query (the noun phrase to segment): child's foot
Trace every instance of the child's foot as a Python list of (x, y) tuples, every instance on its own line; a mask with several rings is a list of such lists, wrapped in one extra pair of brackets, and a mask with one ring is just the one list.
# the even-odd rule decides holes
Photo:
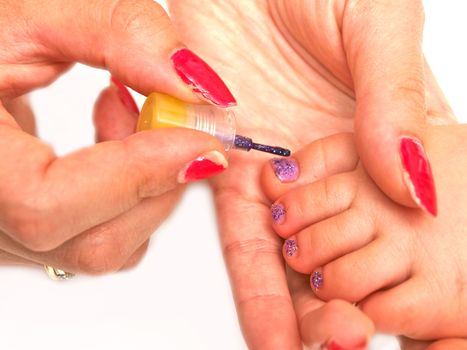
[(372, 318), (378, 329), (388, 333), (401, 334), (420, 339), (467, 335), (467, 126), (454, 126), (432, 127), (427, 133), (424, 145), (432, 164), (438, 193), (439, 213), (436, 219), (419, 210), (400, 206), (387, 199), (359, 165), (351, 134), (341, 134), (310, 144), (288, 160), (277, 161), (266, 167), (262, 175), (263, 189), (274, 202), (272, 213), (275, 231), (285, 239), (284, 256), (288, 264), (298, 272), (311, 274), (311, 284), (317, 295), (324, 300), (339, 299), (355, 302)]

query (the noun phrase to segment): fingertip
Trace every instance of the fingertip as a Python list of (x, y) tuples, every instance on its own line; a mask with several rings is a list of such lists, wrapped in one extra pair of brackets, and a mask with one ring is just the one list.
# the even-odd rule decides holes
[(111, 85), (103, 90), (100, 94), (94, 106), (94, 118), (93, 118), (96, 131), (96, 139), (98, 142), (123, 139), (128, 136), (135, 133), (138, 115), (133, 112), (125, 106), (119, 94), (119, 90), (115, 85)]
[(331, 343), (336, 349), (338, 344), (341, 348), (355, 348), (362, 349), (366, 348), (369, 341), (374, 332), (374, 326), (370, 319), (353, 305), (344, 301), (336, 299), (323, 304), (323, 306), (306, 314), (301, 321), (300, 328), (303, 340), (306, 345), (311, 346), (317, 344), (324, 344), (324, 348), (332, 348)]

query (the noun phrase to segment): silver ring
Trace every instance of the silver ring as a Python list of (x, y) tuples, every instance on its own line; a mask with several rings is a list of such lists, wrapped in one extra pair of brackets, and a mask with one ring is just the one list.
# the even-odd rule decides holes
[(55, 281), (62, 281), (71, 279), (75, 276), (74, 274), (48, 265), (44, 265), (44, 268), (46, 272), (51, 279)]

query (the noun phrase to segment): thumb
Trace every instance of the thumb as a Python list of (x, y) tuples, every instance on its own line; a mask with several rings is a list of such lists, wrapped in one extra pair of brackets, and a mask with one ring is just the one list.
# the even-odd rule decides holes
[(29, 24), (29, 30), (36, 45), (41, 48), (40, 55), (59, 62), (79, 62), (107, 69), (118, 79), (135, 90), (146, 95), (157, 90), (193, 102), (197, 100), (193, 92), (203, 99), (222, 107), (235, 105), (236, 101), (225, 84), (210, 66), (194, 53), (185, 47), (178, 37), (167, 14), (161, 6), (152, 0), (108, 0), (79, 2), (81, 1), (41, 0), (25, 0), (21, 5)]
[(421, 1), (390, 0), (380, 1), (365, 0), (349, 2), (347, 7), (348, 15), (344, 16), (343, 33), (348, 62), (352, 74), (357, 100), (355, 129), (357, 146), (364, 166), (375, 181), (386, 194), (399, 203), (409, 206), (418, 206), (432, 215), (437, 216), (437, 206), (435, 186), (429, 162), (423, 147), (423, 138), (426, 112), (425, 93), (424, 62), (422, 51), (422, 40), (424, 16)]

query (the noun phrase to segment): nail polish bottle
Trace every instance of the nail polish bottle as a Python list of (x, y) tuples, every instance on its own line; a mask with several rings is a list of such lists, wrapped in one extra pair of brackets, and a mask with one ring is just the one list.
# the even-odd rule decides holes
[(236, 125), (234, 112), (230, 109), (222, 109), (214, 106), (189, 104), (173, 97), (158, 93), (152, 93), (146, 100), (141, 111), (137, 126), (137, 131), (162, 128), (169, 128), (180, 127), (193, 129), (207, 133), (219, 139), (224, 146), (226, 151), (233, 149), (241, 149), (246, 151), (255, 150), (274, 154), (282, 156), (290, 156), (290, 151), (282, 148), (254, 143), (252, 139), (244, 136), (236, 135)]

